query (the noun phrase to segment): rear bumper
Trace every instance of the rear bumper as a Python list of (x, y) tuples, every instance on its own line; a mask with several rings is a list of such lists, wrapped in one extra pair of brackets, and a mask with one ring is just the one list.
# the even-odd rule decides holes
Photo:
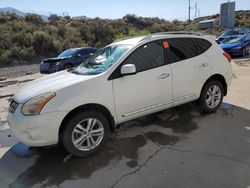
[(233, 75), (232, 68), (231, 66), (231, 70), (225, 73), (224, 75), (227, 86), (228, 87), (229, 87), (232, 81)]

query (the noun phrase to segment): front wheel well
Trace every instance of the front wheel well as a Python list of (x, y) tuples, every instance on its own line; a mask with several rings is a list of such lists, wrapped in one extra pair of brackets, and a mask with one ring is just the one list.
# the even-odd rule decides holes
[(213, 75), (207, 79), (202, 88), (201, 93), (203, 89), (206, 84), (210, 82), (215, 80), (220, 82), (222, 84), (224, 91), (224, 96), (228, 95), (227, 94), (227, 84), (225, 79), (222, 75), (218, 74), (215, 74)]
[(114, 119), (109, 110), (105, 107), (99, 104), (86, 104), (77, 107), (69, 112), (64, 118), (60, 126), (59, 133), (59, 142), (61, 139), (61, 134), (64, 130), (64, 129), (67, 124), (67, 123), (74, 114), (89, 110), (91, 110), (99, 112), (105, 115), (107, 118), (109, 122), (110, 128), (111, 131), (113, 132), (115, 128), (115, 123)]

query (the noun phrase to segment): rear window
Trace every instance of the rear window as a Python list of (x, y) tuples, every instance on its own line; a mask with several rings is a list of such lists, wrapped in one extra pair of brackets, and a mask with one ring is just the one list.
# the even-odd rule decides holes
[(166, 42), (167, 40), (169, 44), (169, 48), (166, 49), (166, 58), (168, 63), (173, 63), (188, 59), (195, 57), (203, 53), (209, 49), (211, 45), (211, 43), (204, 39), (194, 38), (173, 38), (169, 39), (166, 39)]

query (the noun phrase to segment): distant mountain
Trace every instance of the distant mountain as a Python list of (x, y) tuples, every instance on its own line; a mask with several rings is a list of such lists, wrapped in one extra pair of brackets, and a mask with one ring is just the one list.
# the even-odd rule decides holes
[[(24, 16), (28, 14), (29, 13), (25, 13), (21, 11), (11, 7), (6, 7), (4, 8), (0, 8), (0, 14), (1, 12), (8, 13), (6, 12), (13, 13), (14, 13), (19, 16)], [(47, 20), (48, 18), (48, 16), (47, 15), (43, 15), (37, 14), (40, 15), (43, 19)]]
[(9, 12), (10, 13), (14, 13), (19, 16), (24, 16), (27, 14), (25, 13), (20, 11), (14, 8), (10, 7), (6, 7), (4, 8), (0, 8), (0, 12), (5, 12), (5, 13)]

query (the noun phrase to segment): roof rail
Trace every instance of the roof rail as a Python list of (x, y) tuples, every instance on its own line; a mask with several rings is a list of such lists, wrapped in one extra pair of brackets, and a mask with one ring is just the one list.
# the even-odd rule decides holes
[(199, 36), (203, 36), (205, 35), (199, 32), (185, 31), (173, 31), (171, 32), (165, 32), (153, 33), (144, 37), (141, 41), (145, 40), (150, 39), (155, 36), (160, 35), (167, 35), (165, 34), (176, 35), (174, 34), (179, 35), (194, 35)]
[(112, 42), (113, 43), (125, 40), (135, 38), (138, 36), (128, 36), (130, 37), (126, 37), (119, 39), (118, 39)]

